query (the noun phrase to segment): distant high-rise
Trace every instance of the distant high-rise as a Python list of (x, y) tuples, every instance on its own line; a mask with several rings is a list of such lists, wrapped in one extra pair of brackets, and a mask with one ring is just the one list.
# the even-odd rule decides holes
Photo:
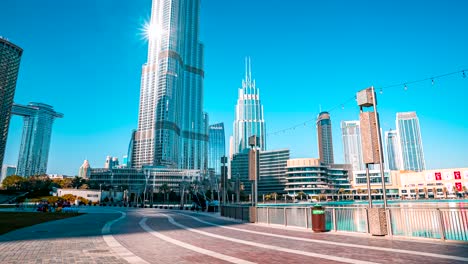
[(199, 40), (199, 24), (200, 0), (153, 0), (150, 23), (147, 25), (148, 51), (147, 63), (143, 65), (141, 83), (138, 128), (133, 137), (132, 144), (132, 153), (129, 157), (132, 167), (139, 168), (145, 165), (185, 169), (191, 169), (206, 170), (207, 161), (208, 128), (207, 115), (203, 111), (203, 45)]
[(80, 165), (78, 176), (85, 179), (89, 179), (91, 170), (90, 164), (89, 164), (88, 160), (84, 160), (84, 162), (81, 167)]
[(30, 176), (46, 174), (47, 170), (48, 159), (52, 130), (52, 126), (55, 118), (63, 118), (63, 114), (55, 111), (52, 106), (41, 103), (29, 103), (27, 106), (25, 105), (14, 104), (12, 108), (12, 114), (22, 116), (24, 121), (23, 130), (17, 168), (17, 175), (28, 177)]
[(104, 165), (104, 168), (107, 169), (115, 168), (119, 166), (119, 162), (117, 157), (106, 156), (106, 161)]
[(385, 164), (386, 164), (386, 168), (390, 170), (399, 170), (401, 167), (401, 153), (397, 131), (393, 130), (390, 130), (385, 132), (385, 153), (387, 158)]
[(424, 157), (422, 140), (420, 130), (419, 121), (416, 112), (406, 112), (402, 113), (397, 113), (396, 123), (398, 136), (402, 155), (401, 154), (402, 162), (402, 170), (421, 171), (425, 169), (425, 162)]
[(0, 185), (2, 184), (3, 180), (7, 177), (15, 174), (16, 172), (16, 167), (11, 165), (6, 165), (6, 164), (2, 166), (2, 168), (0, 176)]
[(363, 162), (362, 153), (361, 138), (360, 125), (360, 121), (341, 121), (341, 127), (343, 140), (344, 156), (345, 164), (351, 164), (353, 171), (365, 170), (365, 166)]
[(324, 164), (333, 164), (334, 162), (333, 148), (332, 137), (332, 129), (330, 115), (328, 112), (321, 112), (318, 116), (316, 121), (318, 137), (318, 146), (320, 162)]
[(224, 123), (214, 124), (209, 126), (209, 150), (208, 168), (214, 170), (216, 176), (220, 177), (221, 173), (221, 157), (225, 156), (225, 138)]
[(18, 75), (21, 57), (23, 50), (19, 47), (0, 36), (0, 169), (2, 166), (3, 162), (11, 115), (11, 111), (16, 87), (16, 83)]
[(263, 106), (260, 100), (259, 90), (256, 86), (255, 82), (252, 78), (250, 58), (246, 58), (246, 67), (245, 78), (242, 82), (242, 88), (239, 88), (238, 93), (238, 99), (236, 107), (235, 118), (233, 129), (233, 148), (229, 153), (233, 155), (249, 148), (248, 139), (250, 136), (255, 135), (258, 137), (258, 148), (261, 150), (266, 150), (266, 127), (263, 112)]

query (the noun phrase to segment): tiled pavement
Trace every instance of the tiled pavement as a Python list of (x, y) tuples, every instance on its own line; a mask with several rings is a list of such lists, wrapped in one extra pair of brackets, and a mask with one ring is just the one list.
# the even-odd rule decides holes
[(49, 263), (89, 263), (102, 264), (107, 263), (114, 264), (127, 262), (116, 255), (110, 249), (104, 241), (101, 235), (101, 229), (105, 222), (117, 218), (120, 214), (115, 213), (111, 214), (88, 214), (57, 221), (53, 221), (13, 231), (0, 236), (0, 263), (4, 264)]
[[(338, 263), (342, 262), (359, 263), (468, 263), (468, 246), (443, 243), (426, 243), (376, 238), (365, 236), (354, 236), (307, 232), (288, 229), (279, 229), (253, 224), (242, 224), (220, 218), (209, 217), (203, 214), (191, 213), (169, 210), (147, 209), (130, 209), (119, 208), (127, 213), (126, 217), (112, 225), (111, 230), (116, 242), (127, 249), (133, 255), (148, 263), (243, 263), (247, 262), (262, 263)], [(101, 230), (105, 223), (120, 217), (120, 214), (101, 208), (93, 208), (90, 214), (58, 221), (51, 222), (19, 230), (0, 236), (0, 263), (127, 263), (106, 244), (102, 237)], [(462, 257), (457, 259), (450, 259), (450, 255)], [(132, 258), (127, 258), (131, 263), (135, 263)], [(107, 214), (98, 213), (107, 210)], [(149, 234), (148, 229), (154, 230)], [(144, 217), (147, 222), (141, 221)]]

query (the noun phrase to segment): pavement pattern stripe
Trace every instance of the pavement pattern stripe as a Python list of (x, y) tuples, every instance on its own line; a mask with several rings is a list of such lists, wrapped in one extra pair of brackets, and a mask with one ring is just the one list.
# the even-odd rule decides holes
[(422, 252), (406, 250), (398, 249), (386, 248), (371, 246), (360, 245), (328, 241), (313, 239), (301, 238), (281, 235), (261, 232), (231, 227), (220, 225), (202, 220), (201, 219), (187, 214), (183, 214), (183, 215), (191, 218), (201, 223), (209, 225), (223, 228), (237, 231), (268, 236), (288, 239), (301, 241), (318, 243), (334, 245), (338, 246), (342, 246), (358, 248), (384, 251), (398, 253), (417, 255), (428, 257), (456, 260), (460, 261), (464, 261), (468, 262), (468, 258), (448, 255), (438, 254), (426, 252)]
[(126, 248), (119, 243), (112, 235), (110, 231), (113, 224), (125, 218), (126, 217), (126, 213), (120, 211), (116, 211), (122, 214), (119, 218), (113, 220), (106, 223), (102, 229), (103, 238), (104, 240), (111, 249), (121, 257), (125, 259), (128, 262), (132, 264), (149, 264), (148, 262), (142, 259), (134, 254)]
[(319, 258), (341, 262), (347, 263), (362, 264), (374, 264), (377, 262), (371, 262), (353, 259), (341, 257), (325, 255), (316, 253), (309, 252), (298, 250), (289, 249), (281, 247), (252, 242), (214, 234), (194, 229), (181, 224), (175, 221), (171, 216), (161, 213), (160, 215), (167, 217), (170, 223), (176, 226), (189, 231), (216, 238), (247, 245), (268, 249), (278, 251), (307, 256), (312, 257)]
[(207, 255), (211, 257), (238, 264), (254, 264), (256, 263), (237, 258), (225, 255), (198, 247), (173, 239), (167, 236), (161, 234), (150, 228), (146, 223), (147, 217), (145, 217), (138, 223), (145, 231), (158, 238), (168, 242), (187, 249), (203, 254)]

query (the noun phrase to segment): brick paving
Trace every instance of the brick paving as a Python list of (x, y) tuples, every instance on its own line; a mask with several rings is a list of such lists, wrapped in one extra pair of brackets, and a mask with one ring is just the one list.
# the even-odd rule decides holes
[[(229, 263), (226, 261), (200, 252), (196, 249), (192, 250), (168, 242), (145, 231), (138, 223), (147, 216), (146, 224), (160, 235), (210, 251), (233, 257), (240, 261), (244, 260), (259, 263), (338, 263), (338, 260), (328, 259), (323, 256), (336, 256), (347, 262), (365, 261), (379, 263), (461, 263), (463, 261), (390, 251), (350, 247), (349, 245), (357, 245), (377, 247), (397, 250), (401, 249), (419, 252), (464, 257), (468, 261), (468, 245), (456, 245), (445, 243), (404, 241), (385, 238), (376, 238), (364, 235), (355, 236), (327, 233), (316, 233), (291, 229), (281, 229), (260, 225), (235, 222), (198, 213), (182, 212), (174, 210), (111, 208), (84, 208), (89, 214), (57, 221), (49, 222), (17, 230), (0, 236), (0, 263), (84, 263), (128, 263), (119, 254), (109, 247), (102, 237), (101, 230), (104, 224), (121, 216), (116, 210), (126, 211), (127, 217), (113, 224), (111, 228), (111, 232), (115, 240), (132, 254), (150, 263)], [(256, 234), (214, 226), (196, 221), (187, 215), (194, 216), (204, 221), (237, 229), (308, 239), (313, 239), (318, 241), (301, 241), (280, 237), (274, 237), (263, 234)], [(172, 216), (177, 223), (205, 233), (197, 233), (172, 224), (162, 213)], [(348, 245), (321, 244), (321, 241), (344, 243)], [(309, 256), (313, 253), (322, 255)]]
[(53, 221), (21, 229), (16, 230), (0, 236), (0, 263), (5, 264), (69, 263), (113, 264), (128, 263), (112, 252), (101, 236), (101, 229), (105, 222), (117, 218), (119, 214), (88, 214), (80, 216), (57, 221)]

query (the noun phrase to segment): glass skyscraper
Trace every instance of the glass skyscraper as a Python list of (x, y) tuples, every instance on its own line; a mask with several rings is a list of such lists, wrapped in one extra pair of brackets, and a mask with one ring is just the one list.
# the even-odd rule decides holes
[(208, 168), (214, 170), (216, 176), (221, 177), (221, 157), (225, 156), (225, 138), (224, 123), (218, 123), (209, 126), (209, 156)]
[(351, 164), (353, 171), (365, 170), (365, 166), (363, 162), (362, 153), (361, 138), (360, 125), (360, 121), (342, 121), (341, 124), (342, 136), (343, 140), (344, 156), (345, 164)]
[(207, 170), (208, 130), (208, 115), (203, 112), (203, 46), (199, 39), (199, 22), (200, 0), (153, 0), (152, 5), (151, 19), (147, 27), (147, 36), (149, 41), (147, 63), (142, 67), (138, 128), (132, 139), (132, 153), (129, 157), (132, 167), (139, 168), (145, 165), (174, 168)]
[(242, 88), (239, 88), (235, 116), (235, 120), (233, 126), (233, 149), (229, 153), (233, 155), (242, 152), (246, 149), (250, 148), (248, 140), (249, 137), (255, 135), (258, 137), (258, 148), (261, 150), (266, 150), (266, 127), (263, 112), (263, 106), (260, 100), (259, 90), (256, 86), (255, 82), (252, 78), (251, 65), (250, 58), (246, 58), (246, 67), (245, 78), (242, 82)]
[(318, 137), (318, 146), (320, 162), (324, 164), (333, 164), (334, 162), (333, 148), (332, 137), (332, 129), (330, 115), (328, 112), (321, 112), (318, 116), (316, 121)]
[(390, 130), (385, 132), (385, 153), (387, 158), (385, 163), (388, 170), (399, 170), (401, 167), (401, 152), (399, 143), (398, 134), (396, 130)]
[(21, 57), (23, 50), (19, 47), (0, 36), (0, 168), (2, 168), (4, 158), (5, 150), (9, 127), (13, 102), (16, 86), (17, 77), (18, 75)]
[(56, 112), (51, 105), (39, 103), (29, 103), (27, 106), (23, 105), (14, 104), (12, 108), (12, 114), (22, 116), (24, 120), (23, 130), (16, 174), (22, 176), (26, 177), (45, 174), (47, 170), (48, 159), (53, 122), (55, 118), (62, 118), (63, 114)]
[(402, 170), (420, 171), (425, 170), (425, 164), (422, 141), (420, 130), (419, 121), (416, 112), (406, 112), (402, 113), (397, 113), (396, 122), (397, 131), (401, 150), (402, 166)]

